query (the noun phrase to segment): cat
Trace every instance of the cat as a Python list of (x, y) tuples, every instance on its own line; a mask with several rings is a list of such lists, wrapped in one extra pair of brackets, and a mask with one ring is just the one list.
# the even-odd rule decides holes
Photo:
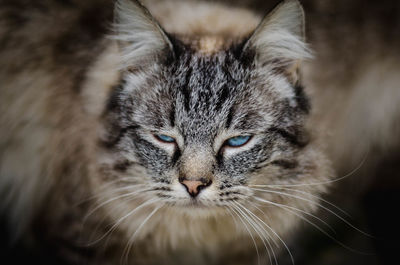
[[(346, 142), (346, 130), (327, 139), (326, 132), (332, 132), (332, 120), (337, 120), (339, 127), (354, 131), (351, 121), (359, 118), (348, 119), (339, 107), (325, 111), (326, 101), (341, 102), (347, 91), (321, 92), (320, 87), (329, 86), (323, 73), (317, 70), (324, 61), (323, 53), (315, 60), (306, 40), (304, 11), (297, 0), (284, 0), (264, 18), (249, 9), (199, 1), (146, 1), (142, 4), (134, 0), (89, 2), (51, 1), (23, 8), (11, 1), (5, 1), (1, 8), (1, 56), (0, 123), (1, 129), (0, 178), (1, 204), (14, 240), (21, 240), (26, 248), (33, 249), (50, 263), (87, 264), (273, 264), (279, 251), (288, 251), (285, 241), (303, 218), (318, 208), (319, 196), (327, 192), (331, 181), (336, 179), (332, 165), (339, 169), (344, 152), (335, 148), (335, 142)], [(350, 153), (355, 161), (365, 153), (366, 143)], [(388, 119), (376, 118), (377, 122), (392, 124), (394, 115), (388, 115)], [(349, 97), (349, 106), (361, 111), (362, 107), (351, 104), (359, 97)], [(368, 143), (380, 138), (369, 129)], [(391, 85), (387, 87), (394, 99), (400, 95)], [(113, 19), (112, 30), (107, 23)]]

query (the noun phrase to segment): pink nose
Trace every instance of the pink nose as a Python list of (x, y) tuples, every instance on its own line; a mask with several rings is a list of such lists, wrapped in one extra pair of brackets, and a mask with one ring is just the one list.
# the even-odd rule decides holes
[(197, 180), (188, 180), (184, 178), (180, 178), (179, 180), (182, 185), (186, 188), (191, 197), (196, 197), (202, 189), (206, 188), (207, 186), (211, 185), (212, 181), (210, 180), (203, 179)]

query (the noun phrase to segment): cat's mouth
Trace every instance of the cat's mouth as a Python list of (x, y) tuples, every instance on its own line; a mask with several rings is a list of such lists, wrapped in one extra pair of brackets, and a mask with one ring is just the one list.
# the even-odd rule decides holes
[(213, 216), (214, 216), (219, 213), (224, 212), (224, 207), (222, 207), (216, 204), (214, 204), (196, 199), (190, 199), (190, 202), (189, 200), (185, 202), (179, 202), (178, 204), (174, 204), (172, 207), (177, 214), (181, 214), (185, 216), (188, 216), (198, 218), (207, 218)]
[(186, 202), (182, 202), (183, 206), (182, 204), (183, 207), (194, 208), (204, 208), (209, 207), (209, 206), (205, 204), (205, 202), (200, 199), (196, 198), (190, 198), (186, 200), (184, 201)]
[(208, 205), (206, 205), (204, 201), (197, 199), (193, 199), (192, 197), (189, 202), (187, 204), (188, 207), (193, 207), (200, 208), (198, 207), (202, 208), (211, 207)]
[(175, 206), (184, 209), (188, 210), (199, 209), (209, 209), (213, 207), (216, 207), (217, 205), (208, 200), (206, 200), (198, 198), (188, 198), (186, 199), (177, 201), (177, 202), (172, 203), (172, 206)]

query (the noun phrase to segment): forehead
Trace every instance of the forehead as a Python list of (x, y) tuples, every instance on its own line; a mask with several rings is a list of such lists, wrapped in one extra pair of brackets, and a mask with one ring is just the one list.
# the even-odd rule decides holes
[(193, 53), (187, 53), (182, 56), (177, 64), (169, 69), (170, 79), (169, 90), (174, 91), (175, 97), (175, 121), (177, 126), (186, 134), (196, 134), (197, 138), (202, 133), (208, 134), (220, 127), (229, 115), (235, 102), (243, 96), (248, 77), (251, 70), (249, 66), (245, 66), (240, 60), (236, 58), (232, 52), (228, 51), (208, 55)]
[[(136, 89), (128, 89), (133, 86), (128, 82), (125, 92), (134, 91), (134, 98), (132, 102), (136, 114), (134, 118), (135, 122), (150, 129), (167, 129), (175, 126), (186, 139), (191, 137), (195, 140), (209, 139), (216, 135), (220, 129), (231, 129), (252, 132), (260, 130), (266, 125), (265, 120), (271, 121), (269, 116), (277, 113), (277, 107), (280, 101), (288, 99), (279, 90), (289, 84), (283, 79), (277, 78), (273, 73), (263, 72), (252, 64), (244, 61), (236, 56), (232, 49), (211, 54), (206, 54), (190, 51), (186, 51), (169, 62), (161, 64), (155, 64), (154, 68), (149, 75), (145, 74), (140, 78), (134, 76), (132, 84), (136, 82)], [(286, 90), (293, 90), (289, 86)], [(275, 82), (279, 79), (283, 82)]]

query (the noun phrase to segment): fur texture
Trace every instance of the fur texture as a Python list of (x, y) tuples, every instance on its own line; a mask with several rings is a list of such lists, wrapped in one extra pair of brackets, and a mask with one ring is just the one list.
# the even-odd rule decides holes
[[(12, 29), (13, 8), (11, 3), (2, 7), (1, 35), (6, 36), (0, 58), (4, 63), (11, 55), (23, 58), (30, 64), (11, 62), (0, 71), (1, 87), (0, 191), (4, 199), (1, 203), (16, 239), (25, 240), (28, 234), (36, 245), (66, 262), (73, 264), (114, 264), (118, 262), (137, 264), (231, 264), (271, 263), (280, 250), (286, 251), (283, 241), (301, 219), (317, 209), (318, 197), (327, 191), (329, 181), (334, 175), (321, 142), (329, 143), (322, 133), (332, 127), (324, 122), (336, 118), (333, 112), (323, 111), (324, 97), (315, 98), (316, 111), (311, 111), (307, 96), (302, 87), (301, 70), (305, 73), (305, 83), (310, 91), (322, 85), (315, 75), (318, 64), (307, 63), (303, 70), (303, 60), (312, 58), (304, 34), (304, 11), (296, 0), (284, 1), (263, 19), (248, 10), (203, 2), (181, 1), (146, 1), (144, 6), (135, 1), (119, 0), (114, 7), (113, 30), (99, 26), (83, 45), (70, 40), (68, 31), (57, 33), (48, 25), (55, 21), (50, 12), (20, 13), (30, 17), (25, 26)], [(109, 13), (97, 13), (92, 4), (76, 4), (84, 15), (68, 9), (63, 14), (70, 22), (72, 33), (83, 16), (94, 13), (106, 21), (112, 21)], [(212, 184), (201, 190), (197, 198), (192, 198), (180, 182), (181, 178), (206, 179)], [(227, 145), (227, 140), (240, 135), (252, 136), (247, 144), (234, 148)], [(358, 112), (354, 110), (354, 119), (341, 118), (341, 126), (349, 129)], [(369, 129), (368, 141), (377, 141), (376, 130)], [(158, 135), (167, 135), (175, 140), (171, 143), (160, 141)], [(29, 27), (41, 29), (34, 39), (30, 34)], [(327, 152), (333, 160), (340, 153), (331, 148)], [(398, 94), (388, 80), (388, 92)], [(19, 38), (30, 42), (16, 46)], [(322, 122), (318, 114), (331, 115)], [(373, 121), (389, 124), (378, 117)], [(391, 105), (390, 112), (397, 113), (397, 109)], [(30, 46), (39, 51), (30, 54)], [(348, 99), (350, 105), (359, 96)]]

